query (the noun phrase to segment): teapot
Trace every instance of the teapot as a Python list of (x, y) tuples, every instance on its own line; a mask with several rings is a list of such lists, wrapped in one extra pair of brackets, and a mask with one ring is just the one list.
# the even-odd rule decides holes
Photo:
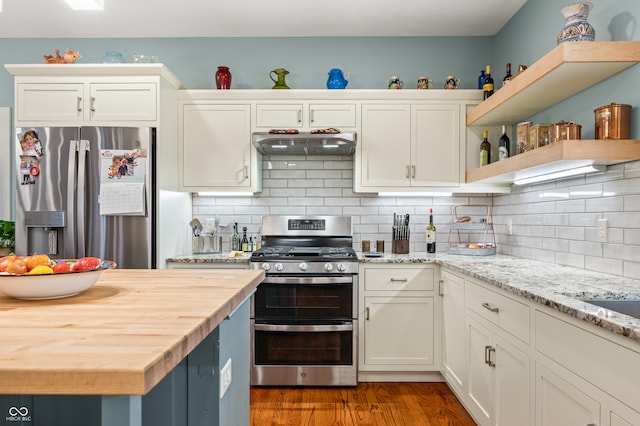
[(450, 75), (448, 76), (447, 76), (445, 80), (444, 89), (457, 89), (459, 88), (461, 84), (461, 80), (454, 76)]
[(327, 89), (345, 89), (348, 83), (348, 82), (344, 77), (342, 70), (338, 69), (331, 69), (328, 74), (329, 76), (327, 82)]
[[(279, 69), (272, 70), (269, 75), (271, 79), (275, 84), (272, 88), (273, 89), (290, 89), (286, 84), (285, 80), (285, 76), (290, 72), (283, 68), (277, 68)], [(278, 80), (274, 79), (273, 74), (276, 74)]]

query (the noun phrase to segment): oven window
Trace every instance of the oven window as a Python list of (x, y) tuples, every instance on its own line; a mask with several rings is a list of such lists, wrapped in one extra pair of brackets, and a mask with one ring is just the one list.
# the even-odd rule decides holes
[(255, 295), (255, 317), (266, 319), (351, 319), (353, 315), (353, 284), (338, 285), (334, 284), (315, 285), (269, 284), (264, 283), (259, 285)]
[(255, 365), (351, 365), (353, 361), (353, 336), (351, 331), (321, 332), (290, 332), (256, 331), (254, 336), (255, 340)]

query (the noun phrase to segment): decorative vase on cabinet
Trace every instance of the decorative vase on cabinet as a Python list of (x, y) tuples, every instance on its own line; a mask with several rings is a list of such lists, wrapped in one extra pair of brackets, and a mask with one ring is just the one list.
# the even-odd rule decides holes
[(557, 44), (574, 41), (595, 41), (595, 29), (589, 24), (587, 20), (589, 12), (593, 7), (592, 3), (588, 2), (579, 2), (564, 7), (561, 11), (565, 18), (565, 25), (557, 36)]
[(232, 77), (228, 67), (224, 66), (218, 66), (218, 69), (215, 74), (216, 85), (217, 89), (230, 89), (231, 85), (231, 81)]

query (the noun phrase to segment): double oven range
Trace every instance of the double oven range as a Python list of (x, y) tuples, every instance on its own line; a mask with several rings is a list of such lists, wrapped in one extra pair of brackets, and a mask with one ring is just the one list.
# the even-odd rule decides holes
[(357, 386), (357, 357), (358, 323), (357, 314), (358, 262), (353, 246), (351, 216), (265, 216), (262, 220), (262, 247), (251, 255), (250, 264), (252, 269), (264, 269), (267, 277), (258, 287), (251, 301), (251, 384), (258, 386)]

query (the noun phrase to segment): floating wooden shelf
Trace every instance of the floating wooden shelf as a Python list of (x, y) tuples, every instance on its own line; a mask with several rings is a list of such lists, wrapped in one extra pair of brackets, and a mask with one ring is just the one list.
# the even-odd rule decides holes
[(478, 168), (466, 171), (466, 183), (510, 184), (517, 179), (589, 165), (607, 165), (640, 159), (640, 140), (571, 140), (553, 144), (521, 154)]
[(603, 42), (567, 42), (560, 44), (527, 69), (521, 73), (508, 84), (467, 114), (467, 125), (490, 125), (513, 124), (527, 119), (533, 115), (571, 96), (640, 62), (640, 41), (605, 41)]

